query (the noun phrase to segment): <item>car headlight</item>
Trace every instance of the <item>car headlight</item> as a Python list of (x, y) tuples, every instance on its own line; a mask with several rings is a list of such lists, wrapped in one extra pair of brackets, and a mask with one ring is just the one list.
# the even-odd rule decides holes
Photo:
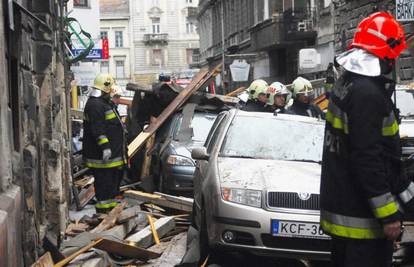
[(195, 166), (193, 161), (189, 158), (181, 156), (175, 155), (169, 155), (167, 159), (167, 163), (171, 165), (188, 166)]
[(223, 187), (222, 189), (221, 187), (222, 194), (222, 198), (227, 201), (233, 202), (250, 206), (257, 207), (261, 207), (261, 203), (262, 191), (256, 190), (244, 189), (240, 189)]

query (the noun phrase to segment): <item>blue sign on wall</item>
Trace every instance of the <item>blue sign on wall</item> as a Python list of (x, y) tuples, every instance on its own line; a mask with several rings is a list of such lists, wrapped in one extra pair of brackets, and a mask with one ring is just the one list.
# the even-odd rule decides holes
[[(102, 59), (102, 49), (92, 49), (86, 57), (86, 59)], [(85, 50), (83, 49), (73, 49), (71, 50), (72, 52), (74, 57), (78, 56), (80, 54)]]

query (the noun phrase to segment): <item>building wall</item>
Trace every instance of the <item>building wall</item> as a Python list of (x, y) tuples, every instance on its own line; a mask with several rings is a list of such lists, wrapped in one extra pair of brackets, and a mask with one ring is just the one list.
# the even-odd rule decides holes
[[(173, 73), (183, 71), (189, 69), (190, 65), (187, 59), (187, 49), (199, 49), (199, 38), (194, 26), (194, 31), (188, 34), (186, 25), (188, 13), (187, 7), (197, 7), (199, 1), (195, 0), (188, 1), (180, 0), (147, 0), (137, 1), (131, 1), (131, 14), (133, 35), (134, 57), (134, 67), (135, 81), (146, 84), (150, 84), (157, 79), (159, 73)], [(157, 43), (149, 44), (144, 42), (145, 35), (153, 33), (152, 22), (151, 17), (156, 16), (160, 18), (160, 29), (159, 34), (167, 34), (167, 38), (165, 43)], [(154, 59), (154, 50), (161, 49), (161, 61), (156, 62)], [(195, 25), (196, 19), (191, 17), (191, 20)]]
[[(54, 1), (34, 0), (27, 6), (23, 0), (24, 8), (45, 22), (43, 26), (15, 5), (13, 9), (14, 23), (14, 31), (9, 31), (9, 25), (0, 23), (0, 75), (3, 82), (0, 88), (1, 97), (0, 114), (1, 119), (0, 136), (1, 155), (0, 168), (0, 230), (6, 225), (7, 231), (1, 233), (0, 244), (0, 256), (0, 266), (29, 266), (42, 252), (44, 236), (51, 236), (55, 239), (59, 239), (66, 228), (71, 177), (70, 154), (71, 142), (69, 116), (69, 89), (67, 77), (68, 68), (64, 60), (61, 26), (62, 19), (57, 15), (63, 13), (63, 8)], [(2, 6), (3, 0), (0, 4), (0, 14), (7, 14), (9, 8)]]
[[(352, 40), (357, 26), (359, 22), (370, 14), (376, 11), (387, 11), (394, 15), (395, 9), (395, 1), (390, 0), (382, 1), (370, 1), (366, 0), (360, 1), (346, 1), (342, 0), (340, 1), (335, 1), (335, 8), (334, 12), (335, 20), (335, 52), (338, 53), (345, 50)], [(401, 82), (410, 82), (413, 78), (413, 66), (414, 60), (412, 55), (414, 51), (407, 50), (405, 54), (402, 55), (398, 61), (398, 77)], [(403, 23), (406, 35), (408, 36), (414, 32), (414, 23), (410, 22)]]
[[(104, 31), (108, 32), (109, 52), (110, 57), (109, 60), (109, 73), (113, 74), (118, 84), (124, 87), (131, 79), (131, 65), (130, 60), (131, 42), (129, 33), (130, 31), (128, 18), (106, 18), (102, 15), (100, 22), (100, 31)], [(115, 65), (117, 60), (121, 60), (124, 61), (124, 77), (116, 77), (116, 67)], [(115, 42), (115, 31), (122, 31), (123, 41), (123, 47), (116, 47)]]

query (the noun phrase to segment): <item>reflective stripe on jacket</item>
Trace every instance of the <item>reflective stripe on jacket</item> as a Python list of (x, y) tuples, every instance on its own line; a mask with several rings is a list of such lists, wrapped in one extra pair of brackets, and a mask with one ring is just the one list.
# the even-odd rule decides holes
[[(100, 97), (90, 97), (85, 106), (84, 113), (85, 117), (84, 122), (83, 153), (87, 168), (113, 168), (122, 166), (126, 164), (126, 140), (124, 127), (115, 106), (110, 101)], [(102, 151), (107, 148), (111, 149), (111, 157), (108, 161), (103, 161), (102, 156)]]
[(395, 109), (390, 97), (391, 93), (386, 90), (386, 84), (391, 81), (381, 77), (368, 77), (346, 72), (336, 83), (331, 94), (326, 119), (326, 124), (322, 168), (320, 197), (321, 211), (321, 225), (325, 232), (333, 236), (356, 239), (366, 239), (383, 238), (382, 224), (401, 219), (400, 204), (406, 204), (411, 201), (414, 195), (414, 185), (402, 174), (400, 141), (398, 123), (394, 110)]

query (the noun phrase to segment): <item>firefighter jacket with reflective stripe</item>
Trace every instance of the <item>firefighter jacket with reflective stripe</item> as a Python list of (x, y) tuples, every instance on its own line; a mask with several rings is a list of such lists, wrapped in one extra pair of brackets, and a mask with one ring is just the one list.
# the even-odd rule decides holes
[(292, 105), (288, 109), (286, 113), (294, 115), (307, 116), (321, 119), (325, 119), (325, 114), (321, 111), (319, 107), (314, 104), (308, 104), (302, 103), (298, 101), (295, 99)]
[[(85, 105), (84, 114), (84, 127), (83, 150), (83, 154), (87, 167), (92, 168), (110, 168), (119, 167), (125, 165), (127, 157), (126, 150), (126, 143), (125, 130), (122, 122), (114, 104), (102, 97), (90, 97)], [(112, 153), (110, 159), (105, 161), (102, 159), (103, 155), (103, 150), (110, 148)]]
[(400, 219), (400, 204), (412, 205), (414, 193), (414, 185), (402, 174), (401, 165), (401, 153), (398, 124), (393, 105), (386, 85), (391, 81), (381, 77), (369, 77), (345, 72), (335, 85), (331, 94), (326, 119), (326, 125), (324, 145), (320, 194), (321, 216), (321, 225), (325, 232), (333, 236), (357, 239), (370, 239), (383, 238), (382, 224)]

